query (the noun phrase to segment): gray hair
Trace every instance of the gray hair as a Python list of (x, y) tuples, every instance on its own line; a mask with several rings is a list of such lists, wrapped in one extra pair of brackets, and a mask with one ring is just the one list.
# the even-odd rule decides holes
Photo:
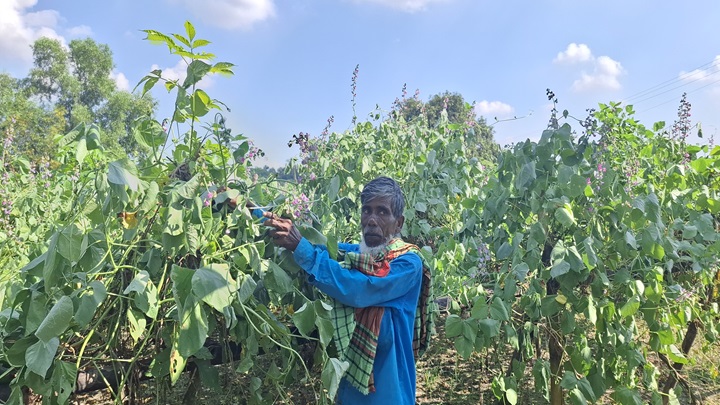
[(388, 177), (378, 177), (366, 184), (361, 193), (361, 204), (365, 204), (377, 198), (390, 197), (390, 201), (392, 213), (396, 218), (402, 216), (404, 211), (405, 202), (403, 193), (398, 183), (394, 180)]

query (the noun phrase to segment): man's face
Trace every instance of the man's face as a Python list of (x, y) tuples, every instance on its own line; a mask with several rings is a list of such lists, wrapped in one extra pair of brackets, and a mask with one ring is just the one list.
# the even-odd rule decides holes
[(362, 206), (361, 219), (361, 225), (364, 242), (369, 247), (375, 247), (386, 243), (401, 230), (404, 220), (404, 216), (395, 217), (391, 211), (390, 197), (378, 197), (367, 202)]

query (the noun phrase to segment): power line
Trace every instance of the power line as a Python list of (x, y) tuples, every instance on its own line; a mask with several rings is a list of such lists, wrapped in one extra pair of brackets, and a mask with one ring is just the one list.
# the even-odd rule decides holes
[[(714, 81), (697, 88), (686, 92), (688, 94), (690, 94), (700, 90), (707, 87), (711, 86), (715, 84), (720, 83), (720, 79)], [(638, 112), (645, 112), (653, 109), (660, 106), (667, 104), (671, 102), (677, 101), (677, 98), (673, 98), (666, 101), (649, 108), (646, 109)]]
[[(645, 98), (639, 100), (634, 102), (633, 104), (636, 105), (639, 103), (652, 99), (661, 95), (669, 92), (683, 87), (691, 84), (698, 81), (706, 79), (712, 75), (720, 73), (720, 70), (716, 70), (716, 71), (700, 77), (696, 79), (681, 84), (666, 90)], [(715, 81), (711, 83), (716, 83)], [(707, 87), (703, 86), (701, 87)]]
[[(716, 57), (711, 61), (697, 67), (690, 72), (667, 80), (630, 96), (625, 99), (626, 102), (635, 99), (645, 97), (645, 96), (663, 88), (670, 86), (678, 82), (682, 82), (691, 77), (698, 74), (703, 73), (720, 64), (720, 58)], [(704, 75), (692, 81), (700, 80), (706, 76)], [(715, 70), (712, 74), (717, 73), (719, 70)], [(653, 96), (645, 98), (648, 99)]]

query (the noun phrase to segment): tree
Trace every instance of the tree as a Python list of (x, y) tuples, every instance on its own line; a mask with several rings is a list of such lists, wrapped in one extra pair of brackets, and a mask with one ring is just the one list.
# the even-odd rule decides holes
[[(21, 90), (30, 98), (35, 98), (46, 112), (55, 112), (53, 116), (59, 115), (63, 126), (57, 133), (66, 132), (83, 122), (93, 122), (98, 124), (103, 132), (103, 145), (111, 151), (123, 149), (133, 156), (143, 153), (130, 131), (132, 122), (142, 116), (150, 116), (156, 108), (156, 101), (149, 95), (139, 96), (118, 90), (110, 75), (114, 66), (111, 49), (106, 45), (96, 43), (93, 39), (72, 40), (66, 50), (58, 40), (47, 38), (40, 38), (33, 45), (34, 65), (26, 79), (22, 80)], [(32, 134), (26, 134), (29, 138), (22, 141), (35, 145), (40, 137), (45, 138), (39, 143), (48, 146), (47, 139), (56, 134), (43, 131)], [(49, 154), (47, 149), (42, 154)]]
[(477, 118), (472, 104), (467, 103), (461, 94), (447, 91), (432, 96), (426, 104), (416, 98), (411, 98), (397, 102), (396, 107), (407, 123), (422, 118), (430, 127), (436, 127), (441, 121), (443, 111), (446, 111), (448, 123), (455, 124), (456, 130), (464, 132), (465, 146), (471, 151), (469, 155), (491, 162), (495, 162), (500, 152), (500, 147), (495, 141), (492, 127), (488, 126), (484, 117)]
[(38, 161), (41, 157), (46, 156), (52, 145), (52, 137), (47, 134), (60, 133), (64, 128), (61, 114), (54, 110), (47, 111), (29, 99), (22, 89), (21, 82), (6, 74), (0, 74), (0, 135), (3, 139), (3, 152), (8, 153), (16, 153), (24, 156), (33, 161)]

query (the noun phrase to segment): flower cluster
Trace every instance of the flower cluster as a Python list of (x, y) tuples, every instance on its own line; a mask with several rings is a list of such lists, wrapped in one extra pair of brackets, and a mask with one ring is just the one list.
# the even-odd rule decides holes
[(487, 244), (482, 243), (477, 247), (479, 265), (483, 268), (487, 269), (488, 266), (492, 260), (491, 253)]
[(687, 100), (687, 93), (683, 93), (678, 110), (678, 119), (673, 124), (671, 131), (671, 138), (685, 141), (689, 134), (691, 127), (691, 123), (690, 119), (691, 113), (691, 104)]
[(597, 192), (598, 192), (603, 184), (604, 184), (603, 180), (604, 176), (607, 171), (607, 166), (602, 163), (598, 163), (596, 170), (594, 170), (593, 175), (595, 181), (593, 182), (593, 179), (589, 178), (586, 179), (586, 184), (592, 186), (593, 183), (596, 185), (592, 188)]
[(321, 134), (321, 137), (325, 137), (328, 135), (330, 127), (331, 127), (334, 122), (334, 115), (332, 115), (328, 118), (327, 123)]
[(217, 195), (212, 191), (208, 191), (203, 197), (203, 204), (205, 207), (209, 207), (212, 203), (213, 198)]
[(476, 103), (477, 102), (473, 101), (472, 106), (468, 112), (466, 119), (466, 122), (465, 122), (468, 127), (474, 127), (476, 123), (476, 114), (475, 107)]
[[(3, 150), (7, 152), (11, 146), (13, 142), (14, 138), (14, 133), (13, 126), (11, 125), (6, 128), (5, 135), (5, 137), (3, 145)], [(13, 124), (16, 122), (14, 117), (13, 119), (12, 117), (11, 122)]]
[(303, 193), (299, 197), (295, 197), (290, 203), (295, 219), (299, 221), (302, 220), (307, 219), (310, 206), (310, 201), (308, 197)]
[(357, 82), (359, 70), (359, 63), (355, 68), (353, 72), (351, 83), (352, 102), (353, 114), (352, 124), (355, 124), (357, 120), (357, 117), (355, 109), (356, 105), (356, 101), (357, 93), (356, 94), (357, 86)]
[(477, 266), (472, 269), (468, 275), (471, 279), (480, 278), (488, 276), (491, 263), (492, 263), (492, 256), (490, 251), (488, 245), (484, 243), (480, 243), (477, 249), (478, 258), (478, 262)]
[[(0, 208), (0, 229), (3, 229), (11, 233), (13, 224), (10, 216), (12, 211), (13, 205), (13, 201), (10, 194), (7, 189), (0, 189), (0, 198), (2, 201)], [(7, 172), (4, 173), (7, 174)]]
[(302, 160), (302, 164), (305, 165), (315, 160), (316, 160), (316, 153), (318, 149), (316, 142), (311, 141), (309, 133), (300, 132), (299, 134), (293, 136), (293, 140), (288, 142), (288, 147), (292, 147), (293, 144), (297, 144), (300, 148)]
[(254, 145), (252, 141), (248, 141), (248, 142), (250, 146), (248, 151), (244, 157), (240, 157), (239, 160), (239, 164), (243, 164), (247, 161), (251, 161), (256, 159), (265, 155), (265, 154), (262, 150), (255, 146)]
[(632, 194), (632, 189), (640, 184), (638, 177), (640, 167), (640, 163), (638, 159), (633, 159), (628, 161), (625, 165), (624, 172), (627, 181), (626, 185), (625, 190), (628, 194)]

